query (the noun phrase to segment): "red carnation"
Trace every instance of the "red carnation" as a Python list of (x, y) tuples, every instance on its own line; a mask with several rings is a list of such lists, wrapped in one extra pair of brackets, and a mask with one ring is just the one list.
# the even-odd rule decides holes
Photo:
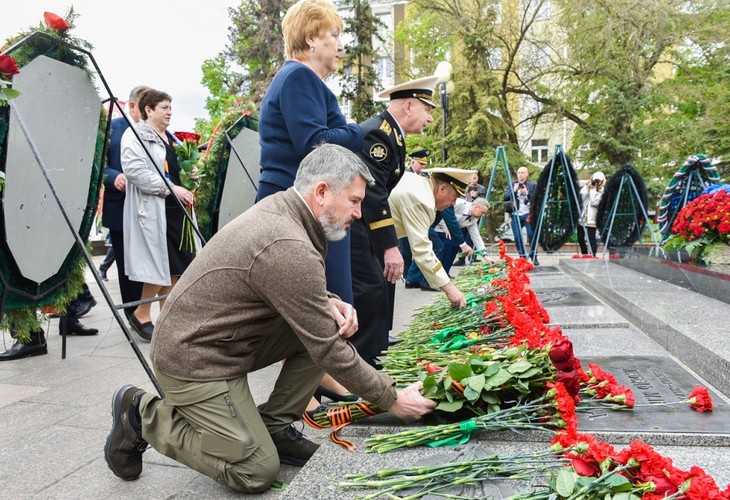
[(50, 12), (44, 12), (44, 18), (49, 27), (58, 33), (62, 33), (69, 29), (70, 25), (66, 21), (66, 20), (57, 15)]
[(707, 388), (702, 386), (696, 386), (693, 390), (689, 397), (690, 405), (691, 408), (699, 412), (712, 411), (713, 405), (711, 397)]
[(19, 73), (17, 65), (13, 58), (11, 56), (5, 55), (0, 54), (0, 78), (8, 80), (14, 75)]

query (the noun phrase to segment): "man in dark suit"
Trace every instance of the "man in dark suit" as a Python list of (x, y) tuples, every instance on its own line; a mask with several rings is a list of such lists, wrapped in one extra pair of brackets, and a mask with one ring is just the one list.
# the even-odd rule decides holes
[[(128, 118), (119, 117), (112, 120), (111, 125), (111, 135), (107, 166), (104, 171), (104, 183), (105, 187), (103, 205), (102, 224), (109, 229), (112, 247), (115, 257), (117, 266), (120, 290), (123, 304), (140, 300), (142, 288), (142, 283), (129, 280), (125, 273), (124, 258), (123, 214), (126, 185), (126, 177), (122, 170), (120, 154), (122, 149), (120, 145), (122, 136), (129, 126)], [(132, 89), (128, 100), (129, 116), (136, 124), (141, 118), (137, 103), (137, 99), (140, 93), (150, 87), (139, 86)], [(129, 317), (135, 308), (125, 309), (125, 314)]]
[(384, 112), (368, 120), (361, 125), (365, 138), (365, 145), (359, 155), (367, 165), (375, 180), (375, 185), (367, 187), (365, 197), (362, 203), (362, 219), (353, 222), (351, 229), (351, 257), (354, 303), (360, 322), (358, 332), (350, 339), (362, 358), (372, 365), (376, 363), (375, 359), (388, 345), (388, 334), (392, 326), (395, 284), (403, 275), (403, 259), (398, 248), (398, 242), (388, 202), (388, 196), (405, 172), (406, 151), (404, 134), (420, 134), (433, 119), (431, 109), (436, 106), (431, 100), (438, 77), (433, 76), (409, 81), (381, 92), (380, 97), (390, 99), (389, 108)]

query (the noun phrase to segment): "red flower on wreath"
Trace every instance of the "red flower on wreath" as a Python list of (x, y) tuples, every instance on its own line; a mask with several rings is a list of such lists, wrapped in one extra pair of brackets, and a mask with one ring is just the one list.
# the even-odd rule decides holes
[(19, 73), (19, 71), (16, 63), (12, 57), (7, 55), (2, 55), (0, 52), (0, 78), (8, 80), (14, 75)]
[(68, 30), (70, 26), (65, 19), (53, 13), (45, 11), (44, 14), (44, 18), (49, 27), (58, 33), (62, 33)]

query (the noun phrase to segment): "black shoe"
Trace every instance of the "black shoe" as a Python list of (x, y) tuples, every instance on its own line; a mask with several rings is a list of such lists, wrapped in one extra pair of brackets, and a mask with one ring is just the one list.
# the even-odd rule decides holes
[(280, 463), (302, 467), (312, 457), (320, 446), (305, 438), (301, 432), (296, 429), (290, 424), (288, 427), (271, 435), (272, 440), (276, 447), (279, 457)]
[(100, 270), (99, 272), (100, 276), (103, 281), (108, 281), (107, 272), (106, 270)]
[(148, 445), (142, 437), (140, 419), (138, 411), (140, 398), (146, 392), (130, 384), (117, 389), (112, 399), (112, 414), (113, 424), (112, 429), (106, 440), (104, 448), (105, 459), (109, 467), (116, 476), (124, 480), (129, 481), (137, 479), (143, 470), (142, 456)]
[[(89, 336), (98, 334), (98, 329), (85, 327), (78, 319), (73, 319), (69, 318), (67, 321), (67, 334), (70, 335)], [(61, 334), (61, 326), (59, 322), (59, 334)]]
[(88, 298), (79, 298), (75, 300), (69, 305), (68, 310), (69, 315), (74, 315), (78, 318), (82, 317), (88, 313), (97, 303), (93, 297), (89, 296)]
[(421, 290), (424, 291), (436, 292), (440, 290), (439, 289), (433, 288), (430, 285), (426, 284), (422, 284), (420, 287)]
[(333, 402), (354, 402), (359, 400), (358, 397), (351, 394), (343, 395), (337, 393), (320, 385), (315, 392), (313, 397), (319, 401), (320, 403), (323, 396), (329, 399)]
[(405, 287), (406, 289), (410, 289), (419, 288), (420, 286), (420, 284), (418, 283), (405, 281)]
[(537, 258), (536, 257), (532, 259), (532, 262), (534, 266), (539, 266), (540, 264)]
[(15, 342), (10, 349), (4, 352), (0, 353), (0, 361), (8, 361), (22, 358), (47, 354), (47, 345), (44, 336), (43, 330), (31, 333), (29, 342), (25, 343)]
[(151, 321), (145, 323), (141, 323), (134, 314), (131, 314), (129, 318), (129, 323), (132, 328), (139, 336), (150, 342), (153, 334), (154, 326)]

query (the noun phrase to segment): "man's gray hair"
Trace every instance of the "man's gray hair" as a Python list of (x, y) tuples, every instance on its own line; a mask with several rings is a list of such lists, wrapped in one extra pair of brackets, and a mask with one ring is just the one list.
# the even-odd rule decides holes
[(304, 158), (300, 164), (293, 186), (303, 195), (312, 191), (318, 182), (325, 181), (336, 195), (343, 189), (353, 183), (357, 176), (362, 176), (370, 187), (374, 184), (374, 180), (367, 166), (356, 154), (341, 146), (326, 143), (318, 146)]
[(483, 206), (483, 207), (490, 208), (490, 204), (489, 203), (485, 198), (479, 197), (471, 201), (474, 206), (480, 207)]
[(147, 86), (141, 85), (142, 86), (137, 86), (133, 88), (130, 92), (129, 96), (128, 101), (137, 102), (139, 96), (143, 91), (150, 90), (151, 88)]

